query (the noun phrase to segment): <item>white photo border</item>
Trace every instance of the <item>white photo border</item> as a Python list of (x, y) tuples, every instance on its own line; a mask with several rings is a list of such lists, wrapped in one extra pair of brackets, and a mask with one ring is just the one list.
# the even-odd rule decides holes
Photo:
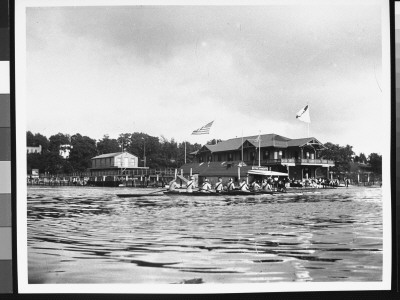
[[(390, 137), (385, 142), (383, 156), (382, 190), (383, 228), (383, 258), (382, 281), (376, 282), (292, 282), (260, 284), (225, 284), (191, 285), (149, 284), (28, 284), (27, 233), (27, 202), (26, 171), (26, 84), (25, 80), (26, 68), (26, 20), (25, 11), (27, 7), (84, 6), (158, 5), (301, 5), (380, 5), (382, 14), (382, 88), (383, 98), (388, 100), (383, 105), (385, 115), (390, 116), (391, 109), (390, 26), (389, 0), (344, 0), (336, 1), (306, 0), (302, 1), (290, 0), (233, 0), (229, 1), (221, 0), (210, 0), (198, 1), (176, 0), (170, 1), (152, 0), (148, 1), (138, 0), (133, 1), (125, 0), (110, 1), (98, 0), (16, 0), (15, 5), (15, 68), (16, 82), (15, 86), (16, 104), (16, 140), (17, 176), (16, 180), (17, 192), (17, 237), (18, 293), (116, 293), (145, 293), (154, 294), (183, 293), (187, 294), (200, 293), (242, 293), (316, 291), (391, 290), (392, 253), (391, 214)], [(381, 121), (389, 133), (391, 129), (391, 121), (389, 117)]]

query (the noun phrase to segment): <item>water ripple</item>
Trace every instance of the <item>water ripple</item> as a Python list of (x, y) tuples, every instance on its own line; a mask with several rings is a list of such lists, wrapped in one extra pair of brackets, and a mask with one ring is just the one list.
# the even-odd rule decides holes
[[(47, 188), (32, 187), (28, 189), (27, 205), (28, 227), (28, 258), (30, 283), (91, 283), (96, 282), (139, 283), (232, 283), (290, 281), (374, 281), (382, 279), (382, 205), (380, 189), (361, 188), (326, 190), (316, 194), (284, 195), (286, 194), (245, 197), (198, 197), (170, 197), (157, 195), (138, 198), (117, 198), (116, 193), (132, 193), (132, 189), (71, 187)], [(196, 274), (202, 274), (200, 279)]]

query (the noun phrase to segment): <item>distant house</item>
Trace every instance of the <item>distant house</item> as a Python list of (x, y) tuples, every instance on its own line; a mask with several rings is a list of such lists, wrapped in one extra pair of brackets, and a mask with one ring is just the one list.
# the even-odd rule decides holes
[(138, 168), (138, 157), (134, 155), (127, 152), (119, 152), (113, 153), (104, 154), (91, 158), (92, 166), (91, 171), (105, 171), (115, 169), (127, 169)]
[(33, 153), (37, 153), (41, 154), (42, 152), (42, 146), (40, 145), (37, 147), (32, 147), (28, 146), (27, 148), (27, 152), (28, 154)]
[(59, 155), (63, 157), (65, 159), (69, 158), (69, 156), (70, 152), (73, 147), (74, 146), (67, 144), (63, 144), (65, 145), (60, 145), (59, 148)]

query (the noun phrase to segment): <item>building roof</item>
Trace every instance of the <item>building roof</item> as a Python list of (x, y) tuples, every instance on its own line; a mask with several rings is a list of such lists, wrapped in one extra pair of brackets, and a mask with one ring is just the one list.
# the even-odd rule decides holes
[(109, 153), (100, 155), (92, 158), (93, 159), (104, 158), (115, 157), (117, 156), (125, 153), (129, 155), (134, 156), (134, 155), (127, 152), (117, 152), (115, 153)]
[[(260, 143), (260, 147), (271, 147), (284, 148), (288, 147), (287, 142), (291, 139), (275, 134), (263, 134), (265, 135), (260, 135), (260, 139), (261, 139)], [(256, 147), (258, 147), (259, 143), (258, 142), (258, 136), (252, 136), (250, 137), (246, 137), (246, 140)]]
[(316, 138), (312, 137), (307, 138), (293, 139), (288, 141), (288, 145), (289, 147), (298, 146), (302, 146), (308, 144), (317, 144), (321, 146), (323, 146), (321, 142), (319, 142)]
[(315, 142), (322, 145), (318, 140), (313, 137), (304, 138), (296, 139), (292, 139), (279, 135), (271, 133), (273, 134), (266, 134), (260, 135), (260, 144), (258, 141), (258, 135), (229, 139), (218, 143), (214, 145), (204, 145), (202, 149), (206, 148), (207, 149), (212, 152), (220, 152), (229, 151), (240, 150), (242, 145), (242, 140), (244, 144), (246, 141), (255, 147), (258, 147), (260, 145), (260, 147), (267, 147), (284, 148), (298, 146), (302, 146), (310, 142)]

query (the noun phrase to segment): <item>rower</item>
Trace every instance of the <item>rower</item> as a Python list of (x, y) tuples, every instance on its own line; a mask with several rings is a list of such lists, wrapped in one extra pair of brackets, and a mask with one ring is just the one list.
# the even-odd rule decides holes
[(176, 179), (173, 179), (169, 184), (169, 189), (167, 189), (171, 192), (175, 192), (178, 190), (176, 190), (178, 186), (176, 182)]
[(204, 181), (202, 185), (199, 189), (200, 192), (211, 192), (211, 186), (207, 178), (205, 179), (204, 180)]
[(239, 190), (242, 191), (246, 192), (250, 192), (247, 184), (245, 179), (243, 179), (242, 182), (239, 187)]
[(189, 181), (187, 182), (186, 187), (186, 192), (191, 193), (193, 192), (194, 184), (194, 176), (191, 176)]
[(251, 189), (252, 187), (253, 191), (258, 191), (260, 188), (260, 186), (256, 180), (255, 179), (251, 185)]
[(271, 190), (271, 186), (266, 178), (264, 178), (262, 182), (262, 184), (261, 189), (265, 191), (270, 190)]
[(223, 187), (222, 178), (220, 177), (219, 176), (218, 181), (215, 186), (215, 190), (217, 193), (221, 193), (223, 191)]
[(235, 188), (235, 184), (234, 186), (233, 180), (234, 179), (230, 178), (228, 184), (227, 183), (227, 188), (228, 192), (233, 191)]

